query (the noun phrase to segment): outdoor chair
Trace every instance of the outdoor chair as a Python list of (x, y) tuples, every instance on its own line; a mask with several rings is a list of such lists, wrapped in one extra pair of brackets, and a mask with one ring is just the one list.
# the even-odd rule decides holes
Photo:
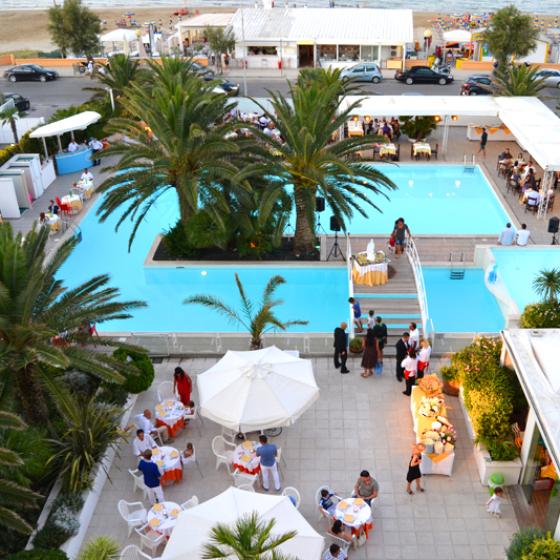
[(185, 421), (187, 421), (191, 422), (195, 420), (198, 420), (197, 428), (199, 433), (199, 436), (201, 436), (201, 425), (203, 425), (203, 421), (201, 416), (198, 414), (198, 410), (196, 406), (195, 406), (192, 413), (190, 414), (185, 413), (184, 416)]
[(245, 483), (237, 486), (238, 489), (244, 490), (250, 492), (256, 492), (256, 491), (253, 485), (249, 483)]
[(213, 437), (211, 447), (213, 452), (216, 457), (216, 470), (220, 469), (219, 468), (223, 463), (228, 471), (230, 466), (233, 461), (233, 450), (235, 447), (234, 445), (229, 443), (220, 435)]
[(195, 464), (201, 476), (201, 478), (204, 478), (204, 476), (201, 469), (197, 459), (196, 450), (196, 448), (193, 444), (193, 453), (190, 457), (186, 458), (183, 457), (182, 460), (183, 464), (185, 467), (190, 464)]
[(147, 522), (146, 524), (139, 528), (135, 528), (135, 532), (140, 536), (140, 549), (148, 549), (152, 555), (156, 554), (157, 549), (164, 543), (166, 542), (166, 536), (163, 534), (153, 530)]
[(127, 522), (128, 528), (128, 537), (130, 537), (133, 529), (145, 524), (147, 517), (147, 511), (141, 502), (128, 502), (124, 500), (120, 500), (117, 505), (120, 516)]
[(150, 556), (143, 552), (138, 546), (132, 544), (127, 546), (121, 551), (120, 556), (120, 560), (155, 560)]
[(320, 504), (321, 496), (321, 490), (326, 489), (329, 493), (334, 494), (334, 492), (328, 485), (324, 484), (319, 487), (316, 491), (314, 500), (315, 504), (318, 508), (319, 512), (319, 520), (324, 519), (330, 520), (331, 516), (326, 510), (322, 508)]
[(432, 147), (432, 156), (434, 156), (437, 161), (438, 157), (438, 154), (439, 144), (437, 143), (436, 142), (435, 147), (436, 148)]
[(163, 400), (170, 399), (176, 399), (175, 395), (173, 391), (173, 383), (170, 381), (164, 381), (159, 384), (157, 389), (157, 393), (158, 403), (162, 402)]
[(293, 500), (292, 501), (297, 510), (298, 509), (299, 509), (301, 502), (301, 496), (298, 490), (294, 487), (288, 486), (287, 488), (286, 486), (282, 492), (282, 496), (286, 496)]
[(138, 490), (142, 491), (143, 495), (143, 499), (145, 500), (147, 499), (148, 491), (146, 485), (145, 485), (143, 476), (138, 469), (128, 469), (128, 471), (131, 476), (133, 480), (133, 489), (135, 493)]
[(190, 509), (198, 505), (199, 503), (199, 499), (195, 496), (191, 497), (191, 498), (180, 505), (181, 509), (184, 510)]
[(221, 434), (225, 441), (229, 444), (235, 447), (236, 447), (237, 443), (236, 444), (237, 436), (237, 432), (233, 430), (229, 429), (225, 427), (222, 427)]
[(347, 555), (350, 547), (352, 543), (327, 531), (325, 534), (327, 543), (329, 545), (334, 543), (339, 545), (342, 551)]
[(62, 203), (61, 199), (57, 196), (55, 198), (56, 203), (59, 207), (60, 211), (63, 215), (67, 215), (67, 216), (72, 214), (72, 209), (71, 205), (63, 203)]
[[(151, 434), (150, 434), (153, 439), (159, 443), (159, 445), (164, 446), (165, 444), (162, 435), (156, 430)], [(143, 418), (143, 414), (139, 414), (134, 417), (134, 422), (136, 429), (139, 429), (142, 424), (141, 421), (142, 416)]]
[(255, 474), (243, 473), (237, 469), (232, 473), (232, 477), (234, 481), (234, 486), (238, 487), (246, 485), (250, 485), (254, 488), (255, 483), (259, 478), (259, 474)]

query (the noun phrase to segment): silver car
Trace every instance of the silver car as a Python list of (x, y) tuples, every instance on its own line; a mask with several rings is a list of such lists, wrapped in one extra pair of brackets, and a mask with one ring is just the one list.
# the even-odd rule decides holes
[(544, 85), (548, 87), (555, 87), (560, 88), (560, 70), (553, 69), (549, 68), (544, 68), (536, 73), (536, 77), (543, 79)]
[(375, 63), (368, 62), (364, 63), (360, 63), (344, 69), (341, 73), (341, 78), (348, 78), (357, 81), (365, 82), (380, 83), (383, 77), (379, 68)]

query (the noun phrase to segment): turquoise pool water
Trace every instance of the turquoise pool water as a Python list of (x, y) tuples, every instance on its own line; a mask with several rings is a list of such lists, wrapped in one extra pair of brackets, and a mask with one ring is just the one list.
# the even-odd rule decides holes
[[(356, 213), (347, 227), (350, 234), (389, 234), (392, 230), (395, 220), (399, 217), (404, 217), (413, 234), (440, 234), (455, 235), (498, 234), (507, 222), (511, 220), (479, 167), (466, 170), (462, 165), (430, 164), (403, 164), (398, 166), (388, 164), (376, 166), (398, 186), (397, 190), (388, 192), (388, 199), (381, 195), (372, 195), (371, 200), (381, 209), (381, 213), (372, 208), (366, 208), (368, 216), (364, 217)], [(323, 228), (328, 229), (328, 223), (331, 213), (327, 210), (320, 215)]]
[(62, 268), (60, 275), (68, 286), (72, 287), (98, 274), (110, 273), (111, 285), (120, 288), (122, 300), (145, 300), (148, 304), (147, 308), (134, 311), (134, 317), (127, 320), (108, 322), (100, 326), (100, 330), (110, 332), (125, 331), (148, 332), (235, 332), (239, 329), (216, 313), (199, 306), (183, 305), (183, 299), (201, 293), (217, 296), (230, 305), (237, 307), (238, 295), (233, 273), (238, 272), (248, 294), (255, 299), (260, 299), (264, 287), (271, 275), (280, 274), (288, 282), (277, 290), (278, 297), (285, 300), (285, 304), (279, 307), (277, 315), (282, 320), (308, 320), (309, 325), (292, 327), (290, 332), (331, 332), (338, 323), (348, 317), (348, 286), (345, 266), (329, 269), (314, 267), (305, 268), (273, 266), (250, 267), (241, 265), (196, 267), (187, 269), (173, 268), (144, 268), (144, 260), (157, 234), (176, 222), (178, 214), (176, 201), (173, 192), (164, 195), (150, 212), (140, 230), (129, 254), (127, 246), (131, 226), (129, 222), (124, 223), (118, 233), (113, 230), (118, 216), (111, 217), (107, 222), (100, 224), (95, 214), (100, 203), (99, 199), (81, 222), (82, 241)]
[(492, 252), (495, 258), (498, 274), (504, 281), (511, 296), (521, 312), (527, 304), (533, 303), (539, 299), (532, 286), (535, 277), (542, 269), (560, 268), (560, 247), (538, 248), (520, 248), (516, 247), (511, 249), (503, 248), (493, 248)]
[(464, 280), (450, 280), (450, 268), (432, 267), (422, 267), (428, 300), (429, 312), (436, 332), (498, 332), (505, 327), (505, 322), (499, 306), (495, 298), (486, 287), (484, 280), (484, 271), (480, 269), (465, 269)]

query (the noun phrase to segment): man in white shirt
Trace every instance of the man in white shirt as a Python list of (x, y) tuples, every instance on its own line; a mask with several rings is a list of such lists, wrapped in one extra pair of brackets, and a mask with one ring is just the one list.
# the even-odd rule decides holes
[(145, 434), (149, 434), (153, 437), (157, 437), (159, 435), (163, 441), (167, 441), (169, 438), (167, 427), (165, 426), (156, 427), (152, 421), (152, 414), (150, 410), (146, 409), (142, 415), (138, 415), (135, 419), (136, 424), (138, 429), (143, 430)]
[(419, 333), (416, 322), (411, 322), (409, 326), (409, 339), (408, 341), (409, 347), (417, 350), (419, 347)]
[(79, 149), (79, 145), (73, 140), (69, 143), (68, 148), (68, 152), (72, 153), (77, 151)]
[(95, 166), (100, 165), (101, 161), (100, 160), (96, 154), (104, 148), (103, 143), (97, 139), (92, 137), (87, 145), (92, 149), (93, 153), (93, 165)]
[(500, 234), (498, 238), (498, 245), (511, 246), (515, 239), (516, 231), (512, 227), (511, 223), (507, 223), (505, 228)]
[(153, 439), (149, 434), (145, 434), (144, 430), (138, 429), (136, 432), (136, 437), (133, 441), (133, 449), (135, 456), (140, 457), (146, 450), (150, 450), (157, 447)]
[(94, 178), (91, 172), (86, 168), (83, 173), (82, 173), (80, 178), (82, 182), (87, 183), (92, 183)]
[(530, 232), (527, 228), (527, 224), (522, 224), (521, 228), (517, 233), (517, 239), (516, 241), (518, 246), (526, 246), (530, 237), (531, 233)]

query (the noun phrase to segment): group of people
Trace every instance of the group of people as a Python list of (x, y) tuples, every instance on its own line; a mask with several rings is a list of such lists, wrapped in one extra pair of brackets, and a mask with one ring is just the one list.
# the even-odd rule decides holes
[(393, 117), (388, 120), (384, 117), (381, 121), (377, 118), (371, 119), (366, 119), (362, 121), (362, 127), (365, 135), (377, 136), (386, 138), (390, 142), (397, 141), (401, 135), (400, 127), (400, 123), (398, 119)]
[(517, 230), (508, 222), (498, 237), (498, 244), (505, 246), (513, 246), (511, 245), (523, 246), (527, 245), (532, 234), (525, 223), (521, 224), (521, 229)]
[(67, 147), (67, 152), (72, 153), (89, 148), (92, 149), (93, 155), (93, 165), (96, 166), (101, 164), (98, 154), (107, 144), (101, 141), (94, 137), (90, 137), (88, 140), (80, 144), (73, 137)]

